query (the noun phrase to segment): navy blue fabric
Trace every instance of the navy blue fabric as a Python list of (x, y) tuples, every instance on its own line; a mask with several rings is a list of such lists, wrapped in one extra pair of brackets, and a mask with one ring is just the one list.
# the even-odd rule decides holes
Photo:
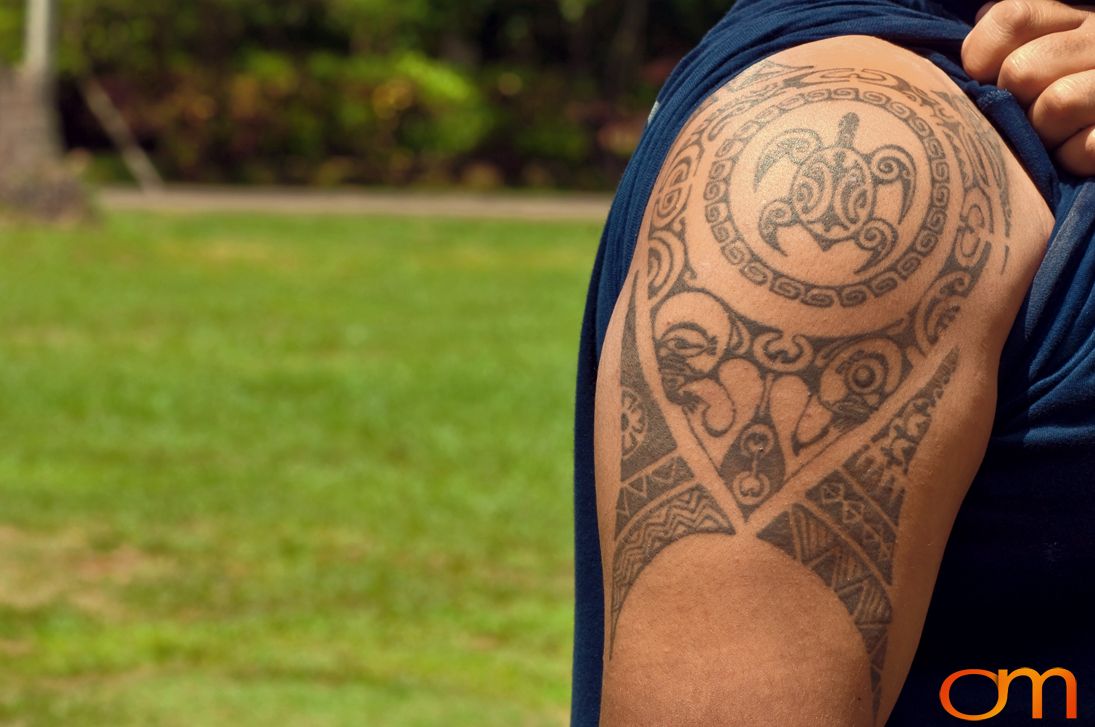
[[(602, 671), (603, 591), (594, 488), (593, 419), (596, 372), (606, 327), (630, 264), (641, 221), (657, 175), (674, 139), (699, 103), (744, 68), (778, 51), (826, 37), (854, 34), (874, 35), (919, 52), (942, 68), (968, 94), (1011, 146), (1058, 219), (1048, 252), (1008, 340), (1002, 360), (997, 415), (987, 455), (958, 516), (944, 559), (917, 655), (889, 725), (957, 724), (939, 708), (938, 689), (945, 676), (960, 668), (1066, 667), (1077, 673), (1082, 708), (1095, 709), (1095, 629), (1086, 622), (1095, 611), (1095, 530), (1091, 523), (1095, 505), (1095, 337), (1095, 183), (1060, 175), (1010, 93), (971, 81), (960, 68), (959, 50), (979, 2), (932, 3), (925, 0), (741, 0), (679, 65), (661, 90), (655, 112), (619, 185), (595, 261), (582, 328), (576, 400), (575, 457), (576, 594), (572, 726), (597, 725)], [(1018, 699), (992, 724), (1029, 723), (1029, 700)], [(1047, 725), (1055, 713), (1054, 687), (1047, 687)], [(971, 713), (992, 705), (991, 694), (968, 706)]]

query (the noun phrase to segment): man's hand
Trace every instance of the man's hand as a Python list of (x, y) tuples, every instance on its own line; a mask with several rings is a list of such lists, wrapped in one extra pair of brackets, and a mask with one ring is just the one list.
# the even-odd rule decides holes
[(1012, 92), (1027, 109), (1032, 124), (1062, 166), (1072, 173), (1083, 176), (1095, 174), (1095, 13), (1092, 6), (1071, 6), (1055, 0), (1003, 0), (988, 3), (979, 10), (976, 24), (962, 46), (962, 58), (966, 71), (976, 80), (995, 84)]

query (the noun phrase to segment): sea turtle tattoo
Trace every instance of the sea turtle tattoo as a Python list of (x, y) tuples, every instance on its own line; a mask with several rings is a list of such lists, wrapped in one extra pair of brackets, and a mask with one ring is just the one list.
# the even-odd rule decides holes
[(798, 225), (807, 230), (824, 252), (841, 242), (852, 241), (870, 256), (855, 272), (862, 273), (876, 265), (893, 250), (897, 237), (894, 224), (875, 214), (878, 186), (896, 183), (901, 184), (901, 202), (897, 222), (902, 222), (915, 193), (915, 165), (910, 155), (898, 146), (884, 145), (869, 154), (862, 154), (853, 146), (860, 119), (856, 113), (847, 113), (841, 118), (835, 145), (825, 146), (820, 136), (811, 129), (799, 128), (789, 130), (773, 139), (761, 153), (754, 180), (754, 190), (778, 161), (786, 157), (798, 165), (791, 182), (789, 194), (765, 204), (760, 217), (760, 235), (767, 244), (779, 253), (786, 254), (779, 244), (777, 233), (781, 228)]

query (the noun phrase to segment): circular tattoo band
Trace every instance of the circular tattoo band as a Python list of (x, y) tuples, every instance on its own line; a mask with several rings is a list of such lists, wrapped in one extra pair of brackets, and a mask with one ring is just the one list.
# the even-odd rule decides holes
[[(717, 150), (704, 193), (706, 219), (727, 260), (750, 282), (767, 287), (776, 294), (815, 307), (856, 306), (893, 290), (921, 267), (922, 260), (935, 249), (946, 223), (946, 207), (950, 200), (949, 168), (943, 146), (930, 125), (905, 104), (880, 91), (862, 91), (858, 87), (842, 86), (800, 92), (771, 106), (746, 124)], [(863, 281), (835, 286), (818, 285), (783, 273), (759, 256), (736, 226), (731, 211), (732, 179), (740, 154), (758, 132), (790, 111), (829, 101), (860, 102), (884, 110), (907, 126), (919, 138), (928, 161), (931, 188), (929, 204), (916, 231), (896, 260)], [(896, 146), (883, 147), (864, 157), (854, 146), (859, 116), (851, 111), (842, 118), (836, 144), (826, 147), (813, 129), (791, 129), (773, 140), (755, 175), (758, 183), (782, 155), (799, 165), (788, 199), (777, 199), (762, 211), (758, 234), (771, 248), (781, 252), (777, 239), (778, 228), (796, 224), (807, 226), (823, 251), (847, 239), (873, 254), (860, 271), (875, 267), (887, 258), (899, 239), (893, 223), (873, 216), (876, 186), (892, 183), (902, 184), (902, 209), (906, 211), (915, 191), (916, 164), (907, 152)]]
[[(967, 99), (928, 93), (890, 74), (875, 71), (787, 69), (742, 96), (748, 78), (729, 88), (730, 102), (709, 104), (702, 119), (674, 151), (654, 197), (645, 253), (646, 283), (636, 304), (644, 311), (639, 348), (651, 347), (664, 397), (677, 408), (746, 517), (778, 491), (786, 480), (845, 433), (867, 420), (893, 393), (953, 319), (983, 270), (997, 226), (991, 196), (993, 179), (972, 173), (998, 151), (968, 131)], [(868, 144), (867, 119), (896, 118), (904, 131), (883, 143)], [(779, 269), (797, 264), (816, 276), (841, 274), (845, 284), (820, 284)], [(686, 226), (691, 203), (703, 204), (707, 230)], [(747, 197), (756, 223), (744, 226), (732, 210)], [(952, 185), (960, 183), (961, 207), (954, 211)], [(725, 270), (706, 257), (716, 244)], [(745, 290), (735, 286), (729, 270), (750, 283)], [(856, 310), (854, 316), (827, 313), (844, 308)]]

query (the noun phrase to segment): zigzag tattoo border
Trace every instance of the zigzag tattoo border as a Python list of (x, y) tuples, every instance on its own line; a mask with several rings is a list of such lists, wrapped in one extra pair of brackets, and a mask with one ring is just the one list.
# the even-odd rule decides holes
[(626, 596), (639, 575), (657, 555), (670, 545), (690, 535), (705, 533), (733, 535), (735, 531), (727, 515), (703, 486), (696, 484), (659, 503), (652, 509), (635, 519), (616, 547), (613, 560), (612, 608), (611, 621), (610, 649), (614, 642), (616, 627)]
[[(837, 595), (855, 623), (868, 654), (875, 714), (881, 699), (881, 680), (892, 608), (885, 585), (892, 582), (892, 562), (898, 518), (905, 495), (909, 466), (930, 426), (933, 413), (957, 367), (958, 351), (952, 348), (926, 384), (914, 394), (874, 437), (843, 464), (806, 492), (806, 498), (832, 521), (828, 522), (800, 503), (782, 512), (756, 536), (782, 550), (814, 572)], [(868, 557), (862, 558), (853, 543)]]

